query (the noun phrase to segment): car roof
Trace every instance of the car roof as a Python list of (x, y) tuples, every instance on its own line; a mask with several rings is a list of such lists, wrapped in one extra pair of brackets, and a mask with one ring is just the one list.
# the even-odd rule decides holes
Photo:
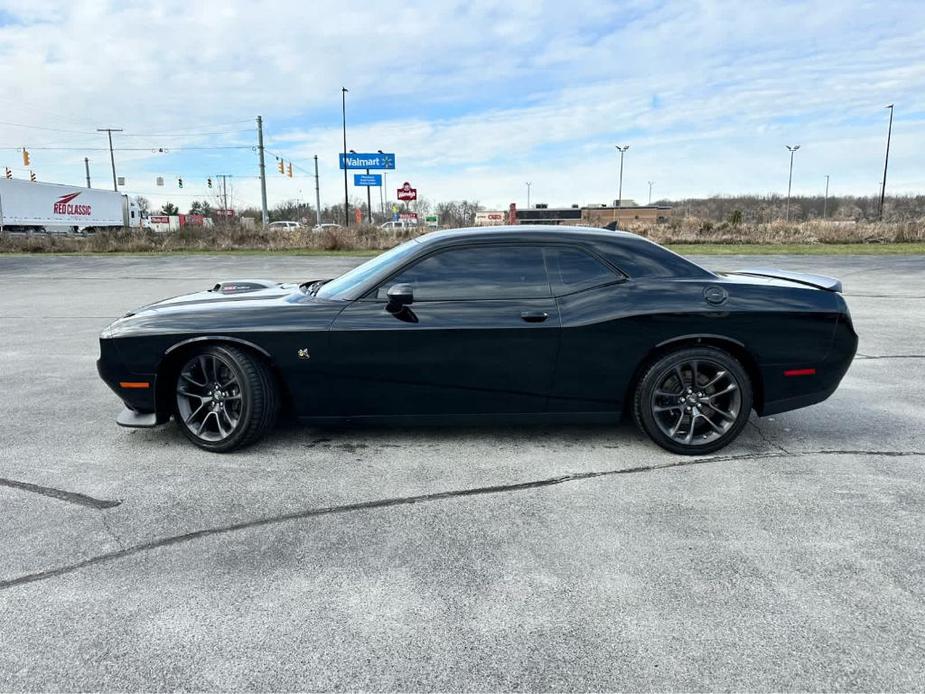
[(637, 234), (621, 231), (612, 231), (600, 228), (526, 224), (442, 230), (422, 235), (416, 239), (421, 245), (435, 247), (448, 246), (469, 242), (511, 242), (576, 243), (591, 249), (603, 257), (629, 277), (680, 277), (703, 278), (716, 277), (712, 273), (681, 256)]

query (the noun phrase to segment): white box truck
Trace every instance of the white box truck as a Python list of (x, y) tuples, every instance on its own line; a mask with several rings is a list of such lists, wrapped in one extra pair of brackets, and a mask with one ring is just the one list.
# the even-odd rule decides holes
[(0, 178), (0, 232), (87, 232), (108, 229), (141, 226), (141, 220), (138, 208), (127, 196), (118, 192), (64, 185), (5, 179)]

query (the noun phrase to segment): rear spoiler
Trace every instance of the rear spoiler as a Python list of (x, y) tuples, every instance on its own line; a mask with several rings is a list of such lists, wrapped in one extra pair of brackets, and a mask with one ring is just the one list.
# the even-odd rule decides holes
[(831, 277), (806, 273), (794, 272), (776, 269), (760, 268), (751, 268), (729, 273), (787, 280), (829, 291), (841, 293), (843, 290), (843, 286), (840, 280)]

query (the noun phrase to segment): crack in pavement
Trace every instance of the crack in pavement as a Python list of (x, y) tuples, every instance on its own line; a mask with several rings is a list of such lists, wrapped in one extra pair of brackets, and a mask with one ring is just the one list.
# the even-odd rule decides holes
[(0, 478), (0, 486), (5, 486), (42, 495), (63, 501), (100, 510), (119, 506), (122, 502), (118, 500), (110, 500), (98, 499), (82, 494), (15, 480)]
[(792, 453), (789, 451), (780, 444), (770, 439), (766, 433), (753, 421), (749, 420), (748, 422), (756, 431), (761, 439), (770, 446), (774, 447), (787, 454)]
[(216, 527), (206, 528), (125, 547), (119, 550), (98, 555), (67, 565), (0, 581), (0, 590), (69, 574), (84, 568), (114, 561), (160, 548), (184, 543), (203, 538), (232, 533), (237, 531), (321, 516), (371, 510), (475, 496), (523, 491), (597, 478), (724, 462), (734, 462), (815, 455), (853, 455), (899, 457), (925, 456), (925, 451), (816, 450), (789, 453), (775, 451), (771, 452), (698, 458), (686, 458), (678, 461), (613, 470), (570, 473), (534, 481), (447, 491), (411, 496), (382, 499), (309, 509)]
[(125, 550), (126, 548), (121, 538), (110, 525), (108, 517), (104, 509), (100, 516), (101, 522), (105, 531), (116, 543), (120, 550)]

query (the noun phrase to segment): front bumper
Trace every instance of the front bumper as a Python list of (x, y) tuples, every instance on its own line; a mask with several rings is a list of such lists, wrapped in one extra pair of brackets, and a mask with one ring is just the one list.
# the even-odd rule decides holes
[(141, 427), (154, 426), (170, 417), (158, 414), (156, 398), (157, 386), (156, 374), (135, 372), (128, 369), (124, 364), (112, 340), (100, 339), (101, 355), (97, 362), (97, 370), (101, 378), (122, 401), (126, 409), (117, 417), (117, 422), (122, 426)]

